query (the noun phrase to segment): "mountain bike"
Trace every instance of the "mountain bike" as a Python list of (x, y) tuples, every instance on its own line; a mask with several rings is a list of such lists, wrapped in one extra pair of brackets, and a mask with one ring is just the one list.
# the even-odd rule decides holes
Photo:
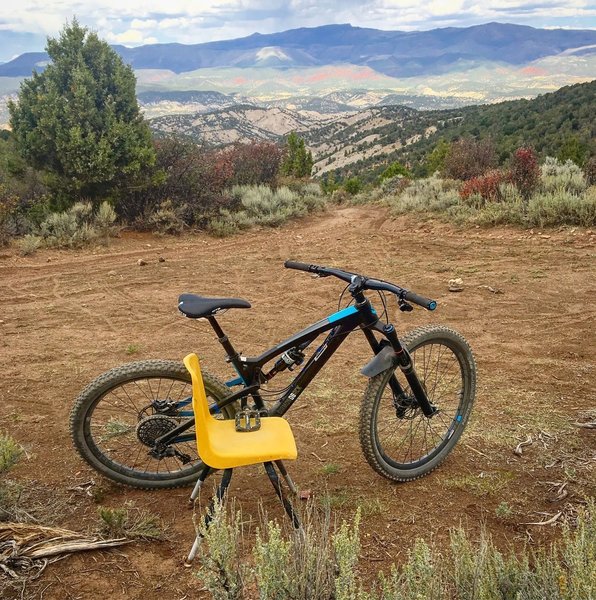
[[(369, 379), (360, 407), (359, 422), (360, 445), (367, 461), (376, 472), (392, 481), (408, 481), (424, 476), (441, 464), (458, 441), (467, 423), (475, 399), (476, 365), (469, 343), (457, 332), (441, 325), (420, 326), (399, 339), (394, 325), (388, 322), (387, 295), (395, 296), (400, 312), (411, 312), (414, 304), (433, 311), (437, 302), (394, 284), (335, 268), (286, 261), (284, 266), (320, 277), (335, 277), (346, 283), (336, 311), (253, 358), (238, 353), (215, 317), (228, 309), (248, 309), (251, 303), (240, 298), (209, 298), (187, 293), (180, 295), (178, 309), (189, 319), (207, 319), (226, 355), (226, 360), (235, 370), (237, 376), (226, 382), (203, 370), (203, 378), (211, 413), (219, 418), (236, 419), (236, 429), (247, 430), (257, 427), (262, 416), (284, 416), (350, 333), (360, 329), (374, 356), (360, 371)], [(93, 468), (114, 481), (138, 488), (168, 488), (194, 484), (203, 467), (196, 446), (190, 375), (181, 362), (165, 360), (145, 360), (119, 366), (97, 377), (78, 396), (70, 414), (70, 431), (77, 451)], [(276, 392), (273, 402), (267, 400), (267, 384), (280, 372), (297, 370), (284, 390)], [(383, 310), (380, 316), (370, 299), (377, 292)], [(346, 291), (352, 297), (348, 306), (340, 308)], [(313, 342), (326, 333), (318, 345)]]

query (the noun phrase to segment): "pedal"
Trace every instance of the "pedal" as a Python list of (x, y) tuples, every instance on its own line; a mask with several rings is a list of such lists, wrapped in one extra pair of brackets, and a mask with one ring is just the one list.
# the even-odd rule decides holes
[(261, 419), (262, 413), (257, 410), (244, 409), (236, 413), (235, 418), (235, 429), (239, 432), (247, 432), (256, 431), (261, 428)]

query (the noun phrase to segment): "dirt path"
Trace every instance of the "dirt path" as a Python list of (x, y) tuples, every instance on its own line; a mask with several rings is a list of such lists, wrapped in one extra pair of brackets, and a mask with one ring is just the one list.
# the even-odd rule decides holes
[[(175, 304), (179, 292), (191, 291), (208, 295), (245, 297), (254, 305), (251, 311), (230, 311), (220, 321), (238, 348), (250, 356), (335, 310), (341, 285), (329, 279), (317, 280), (281, 267), (287, 258), (343, 267), (393, 281), (439, 300), (435, 314), (420, 310), (402, 317), (393, 305), (390, 312), (402, 332), (425, 323), (442, 323), (460, 331), (472, 344), (479, 368), (477, 403), (468, 431), (445, 464), (426, 479), (398, 486), (377, 476), (362, 459), (357, 433), (359, 403), (366, 381), (358, 372), (370, 355), (360, 335), (351, 336), (288, 416), (297, 436), (299, 459), (291, 466), (294, 479), (319, 497), (328, 492), (338, 515), (350, 516), (359, 504), (364, 507), (362, 568), (374, 573), (402, 555), (416, 536), (445, 541), (449, 528), (462, 520), (474, 531), (484, 522), (501, 543), (540, 542), (556, 533), (556, 529), (520, 525), (560, 511), (572, 511), (584, 494), (595, 492), (596, 433), (572, 423), (595, 418), (595, 238), (592, 232), (568, 230), (529, 233), (511, 229), (455, 229), (447, 225), (390, 219), (382, 208), (366, 207), (337, 210), (275, 230), (260, 231), (222, 240), (201, 236), (174, 239), (128, 234), (107, 248), (76, 252), (45, 251), (26, 259), (5, 251), (0, 256), (0, 426), (24, 444), (30, 456), (13, 473), (33, 491), (41, 519), (79, 530), (97, 527), (97, 501), (71, 489), (93, 478), (101, 505), (121, 506), (127, 499), (160, 515), (169, 527), (169, 541), (131, 545), (116, 551), (76, 556), (50, 567), (30, 591), (46, 598), (97, 598), (121, 590), (122, 597), (164, 600), (195, 596), (201, 585), (180, 563), (194, 536), (184, 490), (139, 493), (104, 482), (76, 456), (68, 435), (68, 414), (74, 398), (84, 385), (101, 372), (126, 361), (155, 357), (181, 359), (188, 351), (199, 351), (206, 368), (224, 377), (231, 375), (207, 326), (180, 318)], [(236, 475), (231, 489), (247, 518), (258, 516), (258, 496), (272, 516), (282, 515), (263, 475), (249, 469)], [(447, 280), (461, 276), (466, 289), (457, 295), (447, 291)], [(552, 503), (554, 483), (567, 483), (568, 497)], [(519, 458), (511, 450), (530, 435), (534, 441)], [(139, 257), (149, 263), (138, 267)]]

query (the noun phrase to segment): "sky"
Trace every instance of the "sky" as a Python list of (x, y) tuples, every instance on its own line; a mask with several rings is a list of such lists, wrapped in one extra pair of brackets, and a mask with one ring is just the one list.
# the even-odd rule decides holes
[(21, 0), (17, 2), (5, 0), (0, 4), (0, 62), (5, 62), (24, 52), (43, 50), (47, 36), (55, 37), (66, 22), (76, 16), (81, 24), (95, 31), (108, 42), (132, 46), (155, 43), (174, 42), (190, 44), (241, 37), (255, 33), (271, 33), (299, 27), (310, 27), (334, 23), (348, 23), (357, 26), (389, 30), (421, 30), (453, 26), (462, 27), (494, 21), (550, 28), (596, 29), (596, 0), (495, 0), (489, 1), (463, 0), (92, 0)]

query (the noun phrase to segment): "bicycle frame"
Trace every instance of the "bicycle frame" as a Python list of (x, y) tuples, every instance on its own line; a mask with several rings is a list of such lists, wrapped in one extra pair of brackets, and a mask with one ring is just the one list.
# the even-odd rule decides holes
[[(326, 337), (282, 394), (268, 411), (269, 416), (283, 416), (340, 346), (349, 333), (360, 327), (377, 359), (385, 349), (391, 349), (383, 366), (400, 366), (419, 405), (427, 416), (432, 416), (436, 410), (429, 400), (415, 373), (408, 352), (400, 343), (394, 328), (390, 323), (383, 324), (368, 299), (360, 292), (354, 296), (355, 304), (334, 313), (297, 333), (256, 357), (244, 357), (237, 353), (214, 316), (207, 317), (227, 355), (226, 359), (237, 371), (238, 377), (227, 382), (228, 387), (244, 386), (211, 409), (213, 414), (229, 404), (252, 397), (257, 409), (265, 409), (265, 404), (259, 392), (261, 384), (265, 381), (263, 366), (290, 349), (300, 346), (304, 348), (322, 334), (328, 332)], [(189, 441), (194, 440), (194, 435), (180, 435), (194, 425), (194, 419), (190, 418), (170, 432), (156, 440), (156, 445), (166, 445), (172, 442)], [(394, 394), (401, 395), (405, 393), (396, 377), (391, 376), (390, 385)], [(178, 406), (190, 404), (191, 398), (179, 401)], [(378, 340), (374, 332), (381, 334), (386, 339)], [(193, 411), (179, 414), (191, 416)]]

